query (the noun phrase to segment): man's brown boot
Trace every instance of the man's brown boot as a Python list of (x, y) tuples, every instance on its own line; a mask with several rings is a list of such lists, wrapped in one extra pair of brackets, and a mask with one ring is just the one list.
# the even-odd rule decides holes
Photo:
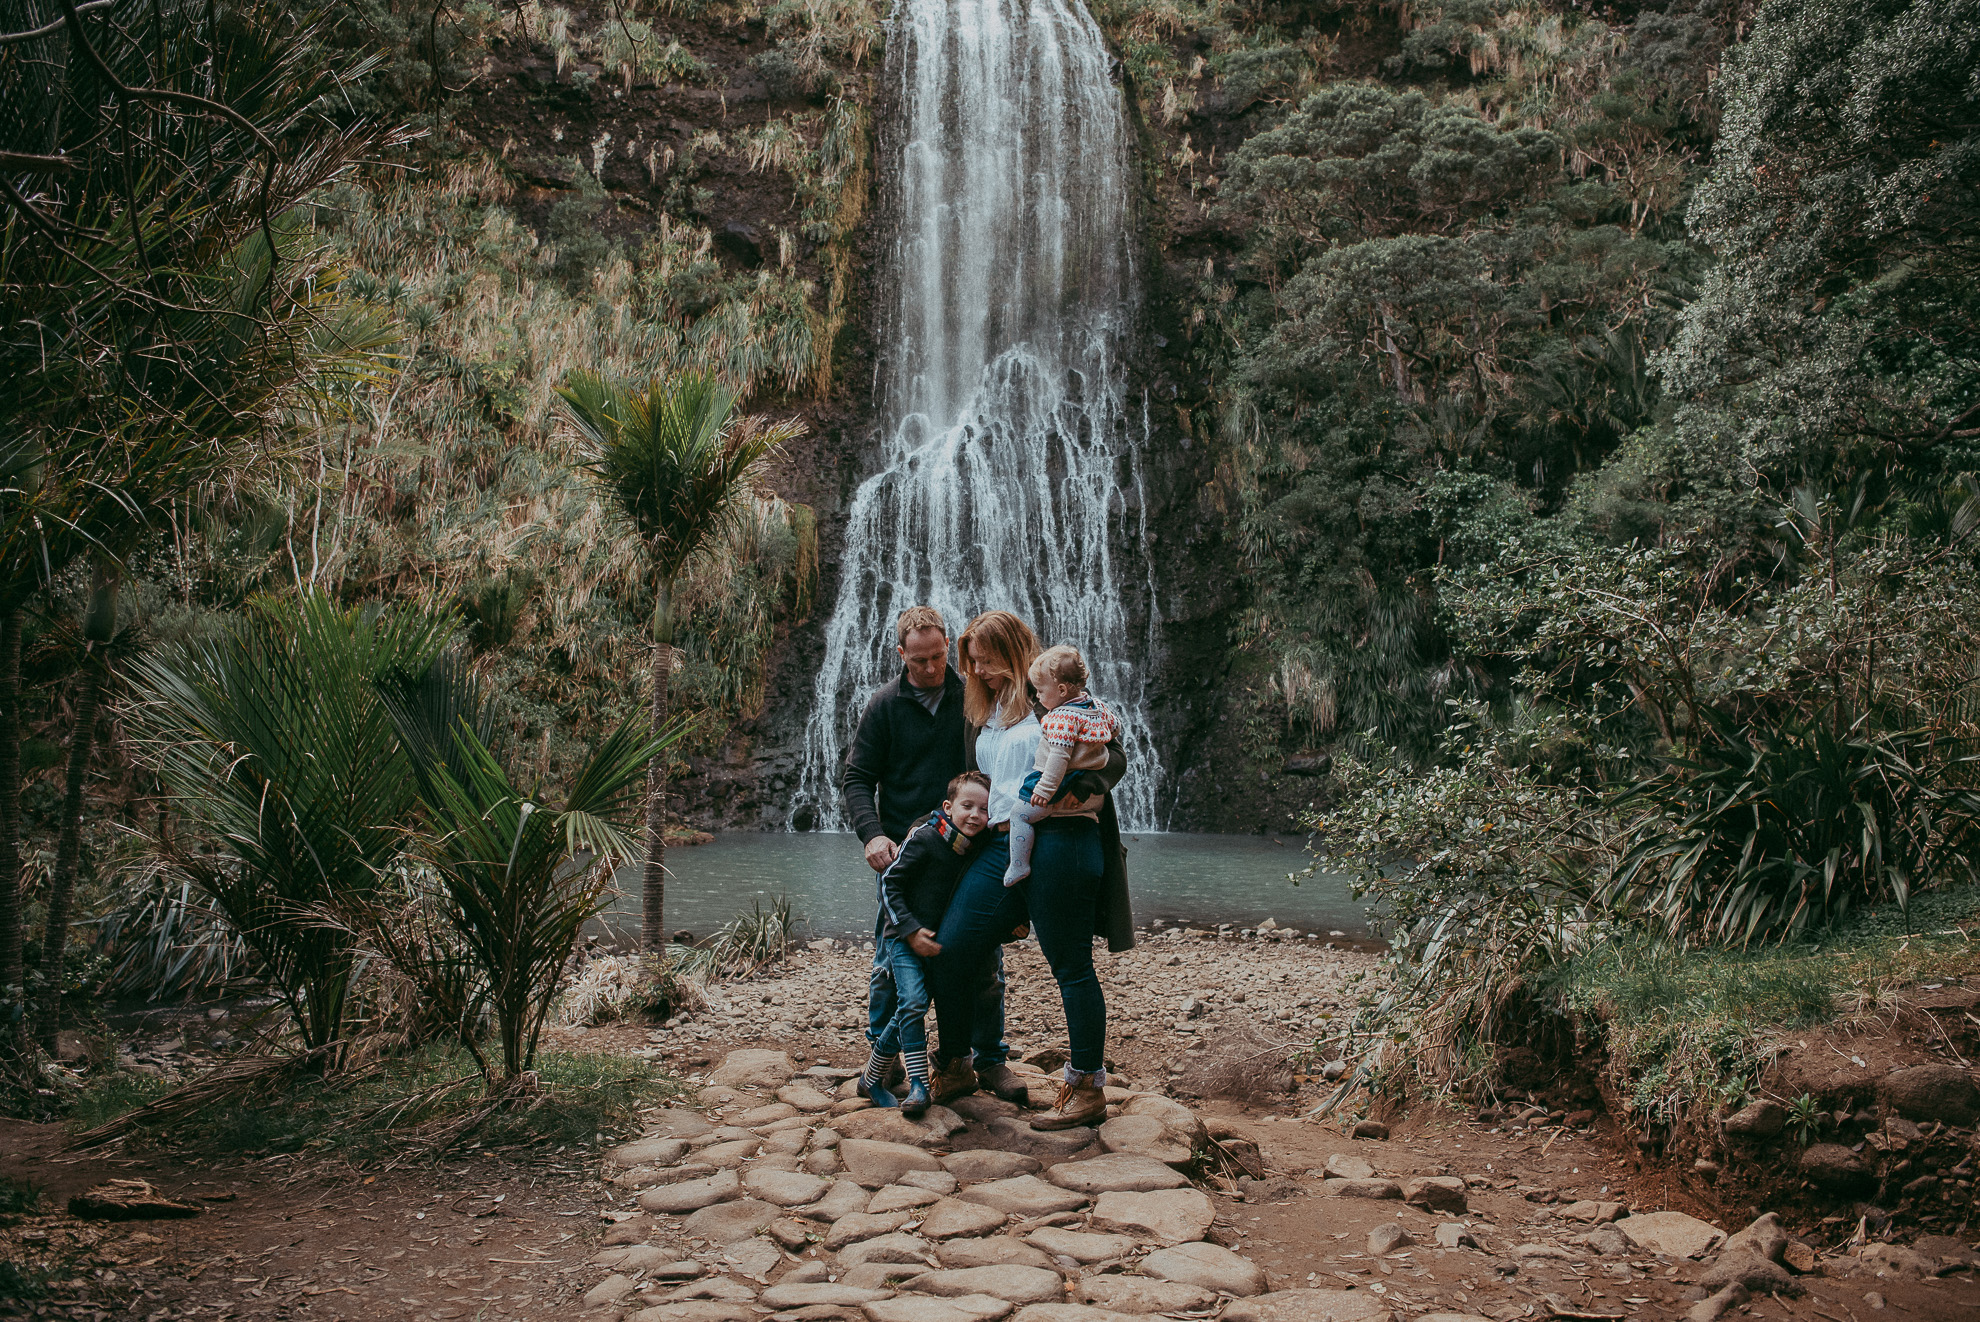
[(1028, 1099), (1028, 1088), (1022, 1079), (1004, 1061), (977, 1067), (976, 1072), (979, 1087), (1004, 1101), (1024, 1106)]
[(944, 1104), (978, 1090), (978, 1076), (973, 1068), (969, 1057), (963, 1057), (938, 1064), (935, 1076), (931, 1082), (931, 1092), (936, 1103)]
[(1104, 1088), (1096, 1083), (1092, 1074), (1082, 1074), (1063, 1084), (1054, 1108), (1030, 1118), (1030, 1126), (1036, 1130), (1057, 1130), (1100, 1123), (1106, 1119), (1106, 1101)]

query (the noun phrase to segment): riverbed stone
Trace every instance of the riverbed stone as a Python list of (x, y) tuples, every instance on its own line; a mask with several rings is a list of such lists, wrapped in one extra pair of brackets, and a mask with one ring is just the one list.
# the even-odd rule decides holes
[(1364, 1180), (1376, 1178), (1377, 1174), (1375, 1167), (1364, 1158), (1348, 1153), (1335, 1153), (1328, 1156), (1323, 1167), (1324, 1177), (1351, 1180)]
[(907, 1283), (907, 1289), (917, 1293), (950, 1296), (985, 1294), (1017, 1304), (1055, 1302), (1065, 1299), (1063, 1283), (1058, 1273), (1040, 1268), (1013, 1264), (969, 1268), (947, 1269), (926, 1273)]
[(1269, 1293), (1234, 1301), (1225, 1308), (1221, 1322), (1386, 1322), (1392, 1316), (1388, 1305), (1381, 1297), (1363, 1290), (1294, 1289)]
[(783, 1210), (771, 1204), (754, 1199), (742, 1199), (705, 1207), (687, 1217), (682, 1225), (685, 1233), (691, 1237), (705, 1238), (719, 1244), (731, 1244), (754, 1236), (779, 1216)]
[(1038, 1172), (1043, 1165), (1036, 1157), (1021, 1153), (992, 1149), (974, 1149), (954, 1153), (940, 1159), (940, 1165), (964, 1184), (1005, 1179)]
[(815, 1203), (799, 1208), (800, 1214), (829, 1222), (835, 1222), (846, 1215), (863, 1212), (871, 1194), (865, 1189), (849, 1179), (838, 1179), (833, 1181), (823, 1195)]
[(943, 1298), (910, 1294), (862, 1305), (862, 1310), (869, 1322), (993, 1322), (1008, 1315), (1014, 1307), (1010, 1302), (985, 1295), (967, 1295), (950, 1298)]
[(815, 1202), (827, 1192), (832, 1182), (814, 1175), (754, 1167), (742, 1176), (742, 1185), (752, 1197), (784, 1207), (793, 1207)]
[(763, 1146), (763, 1140), (753, 1135), (745, 1139), (738, 1139), (709, 1145), (701, 1149), (697, 1156), (699, 1161), (721, 1168), (736, 1167), (757, 1154)]
[(850, 1267), (870, 1262), (895, 1264), (926, 1263), (931, 1253), (931, 1246), (928, 1241), (916, 1235), (898, 1231), (855, 1242), (838, 1251), (837, 1258), (841, 1266)]
[(1387, 1222), (1370, 1229), (1365, 1236), (1365, 1251), (1376, 1258), (1413, 1245), (1417, 1242), (1407, 1229), (1394, 1222)]
[(743, 1112), (735, 1122), (743, 1128), (758, 1129), (776, 1122), (794, 1119), (799, 1115), (796, 1107), (780, 1101), (751, 1108)]
[(747, 1303), (755, 1299), (757, 1291), (747, 1283), (729, 1275), (715, 1275), (689, 1282), (667, 1292), (662, 1298), (666, 1302), (697, 1299)]
[(840, 1172), (842, 1165), (836, 1146), (820, 1148), (815, 1147), (804, 1153), (800, 1163), (800, 1169), (807, 1173), (824, 1177), (835, 1175)]
[(907, 1211), (896, 1211), (891, 1213), (873, 1214), (862, 1212), (852, 1213), (836, 1219), (822, 1242), (826, 1251), (835, 1251), (855, 1242), (898, 1231), (912, 1219)]
[(709, 1132), (714, 1127), (701, 1113), (687, 1108), (666, 1108), (647, 1115), (644, 1133), (645, 1139), (666, 1138), (680, 1138), (685, 1139)]
[(678, 1184), (715, 1175), (718, 1168), (703, 1162), (683, 1162), (676, 1165), (662, 1168), (648, 1167), (635, 1168), (614, 1176), (611, 1182), (621, 1188), (644, 1189), (662, 1185)]
[(1143, 1192), (1187, 1186), (1188, 1180), (1165, 1162), (1149, 1157), (1122, 1152), (1056, 1165), (1048, 1171), (1045, 1178), (1059, 1187), (1090, 1196), (1108, 1192)]
[(1054, 1226), (1035, 1229), (1024, 1237), (1026, 1242), (1052, 1255), (1066, 1257), (1083, 1264), (1091, 1264), (1125, 1257), (1136, 1249), (1138, 1241), (1132, 1236), (1078, 1231)]
[(1631, 1215), (1614, 1224), (1630, 1242), (1643, 1250), (1668, 1254), (1675, 1258), (1700, 1258), (1723, 1243), (1726, 1237), (1723, 1231), (1694, 1217), (1674, 1210)]
[(1466, 1186), (1462, 1178), (1451, 1176), (1424, 1176), (1410, 1179), (1403, 1186), (1403, 1199), (1411, 1205), (1425, 1210), (1450, 1214), (1463, 1213), (1467, 1208)]
[(1237, 1296), (1249, 1296), (1263, 1292), (1267, 1284), (1265, 1272), (1247, 1258), (1227, 1248), (1204, 1242), (1193, 1242), (1151, 1252), (1138, 1266), (1142, 1273), (1168, 1281)]
[(1183, 1137), (1176, 1135), (1159, 1117), (1144, 1115), (1121, 1115), (1106, 1121), (1098, 1127), (1099, 1143), (1109, 1153), (1135, 1155), (1173, 1165), (1188, 1164), (1193, 1155), (1190, 1145)]
[(745, 1303), (709, 1300), (692, 1300), (664, 1303), (644, 1308), (631, 1315), (631, 1322), (755, 1322), (759, 1315)]
[(1088, 1305), (1065, 1303), (1047, 1303), (1027, 1306), (1016, 1313), (1011, 1322), (1142, 1322), (1139, 1317)]
[(986, 1126), (985, 1140), (989, 1145), (1011, 1152), (1031, 1155), (1046, 1161), (1058, 1161), (1071, 1159), (1090, 1149), (1099, 1142), (1096, 1129), (1082, 1126), (1062, 1130), (1042, 1131), (1033, 1129), (1026, 1118), (1015, 1116), (998, 1116)]
[(723, 1261), (737, 1274), (762, 1282), (784, 1262), (783, 1254), (776, 1245), (761, 1237), (748, 1237), (728, 1245), (723, 1252)]
[(1114, 1230), (1165, 1243), (1200, 1241), (1214, 1221), (1215, 1210), (1208, 1197), (1200, 1190), (1192, 1188), (1142, 1193), (1103, 1193), (1095, 1203), (1091, 1220), (1097, 1230)]
[(931, 1205), (923, 1215), (921, 1234), (935, 1240), (986, 1235), (1001, 1227), (1007, 1218), (1007, 1214), (995, 1208), (953, 1197), (946, 1197)]
[(1087, 1204), (1086, 1196), (1054, 1185), (1032, 1174), (968, 1186), (957, 1195), (961, 1200), (978, 1204), (1013, 1216), (1034, 1217), (1075, 1210)]
[(814, 1113), (828, 1110), (834, 1100), (823, 1092), (807, 1083), (795, 1081), (778, 1089), (776, 1093), (777, 1100), (802, 1113)]
[(606, 1159), (616, 1165), (628, 1168), (642, 1166), (666, 1167), (676, 1164), (686, 1155), (689, 1145), (683, 1138), (645, 1138), (613, 1148), (606, 1153)]
[(955, 1176), (945, 1169), (909, 1171), (903, 1174), (898, 1183), (902, 1185), (931, 1191), (939, 1195), (949, 1195), (956, 1192), (960, 1183)]
[(849, 1176), (866, 1189), (876, 1189), (898, 1182), (900, 1176), (911, 1170), (933, 1170), (942, 1168), (939, 1159), (921, 1148), (905, 1144), (847, 1137), (839, 1145), (840, 1158)]
[(985, 1125), (995, 1118), (1017, 1116), (1021, 1109), (1015, 1104), (985, 1092), (980, 1092), (956, 1099), (950, 1104), (954, 1110), (968, 1120)]
[(1400, 1199), (1404, 1196), (1402, 1186), (1394, 1180), (1378, 1177), (1367, 1179), (1323, 1179), (1320, 1192), (1323, 1196), (1374, 1199)]
[(846, 1138), (886, 1142), (921, 1148), (940, 1146), (947, 1133), (938, 1125), (920, 1123), (907, 1117), (896, 1107), (866, 1109), (835, 1118), (832, 1126)]
[(1921, 1122), (1936, 1120), (1955, 1126), (1972, 1125), (1980, 1116), (1980, 1089), (1966, 1070), (1951, 1064), (1924, 1064), (1892, 1071), (1880, 1082), (1879, 1092), (1884, 1103), (1902, 1116)]
[(582, 1298), (585, 1307), (595, 1307), (616, 1302), (634, 1290), (633, 1279), (622, 1274), (614, 1273), (588, 1290)]
[(927, 1264), (920, 1263), (906, 1264), (871, 1262), (844, 1269), (838, 1278), (840, 1283), (859, 1288), (897, 1290), (902, 1283), (930, 1270)]
[(640, 1206), (644, 1211), (677, 1215), (688, 1213), (742, 1197), (741, 1181), (733, 1170), (719, 1172), (703, 1179), (658, 1186), (643, 1191), (637, 1198)]
[(756, 1302), (763, 1307), (779, 1310), (818, 1306), (855, 1307), (891, 1297), (892, 1291), (860, 1288), (833, 1282), (810, 1282), (787, 1285), (781, 1283), (764, 1290)]
[(1802, 1174), (1819, 1186), (1834, 1193), (1866, 1193), (1875, 1185), (1875, 1175), (1868, 1163), (1848, 1147), (1833, 1143), (1811, 1145), (1800, 1155), (1799, 1164)]
[(873, 1193), (866, 1210), (870, 1213), (879, 1213), (925, 1207), (941, 1200), (941, 1195), (929, 1190), (902, 1184), (884, 1186)]
[(981, 1237), (950, 1239), (936, 1246), (935, 1255), (942, 1267), (955, 1269), (1007, 1265), (1021, 1265), (1057, 1270), (1051, 1256), (1032, 1246), (1008, 1235), (992, 1235)]
[(805, 1129), (798, 1128), (765, 1134), (761, 1153), (799, 1157), (807, 1151), (809, 1135)]
[(1627, 1205), (1619, 1201), (1582, 1199), (1562, 1207), (1561, 1214), (1565, 1219), (1596, 1224), (1611, 1223), (1628, 1212)]
[(1075, 1286), (1076, 1296), (1080, 1301), (1115, 1311), (1134, 1314), (1173, 1313), (1205, 1309), (1215, 1304), (1217, 1296), (1212, 1292), (1197, 1286), (1143, 1277), (1104, 1274), (1085, 1277)]
[(722, 1065), (710, 1075), (710, 1085), (734, 1088), (776, 1088), (789, 1081), (794, 1071), (793, 1063), (784, 1051), (758, 1049), (738, 1049), (728, 1053)]

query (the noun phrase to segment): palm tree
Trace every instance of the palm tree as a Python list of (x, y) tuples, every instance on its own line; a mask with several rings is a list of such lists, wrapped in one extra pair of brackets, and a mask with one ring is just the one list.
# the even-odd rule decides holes
[[(783, 443), (804, 433), (797, 419), (774, 424), (736, 414), (736, 394), (711, 376), (689, 373), (666, 382), (653, 378), (643, 388), (608, 380), (594, 372), (574, 372), (559, 390), (564, 412), (585, 446), (580, 462), (625, 517), (651, 557), (656, 590), (651, 729), (667, 730), (675, 627), (673, 600), (677, 579), (696, 556), (709, 549), (743, 516), (766, 464)], [(664, 894), (666, 757), (656, 754), (648, 764), (642, 940), (647, 951), (662, 951), (665, 945)]]

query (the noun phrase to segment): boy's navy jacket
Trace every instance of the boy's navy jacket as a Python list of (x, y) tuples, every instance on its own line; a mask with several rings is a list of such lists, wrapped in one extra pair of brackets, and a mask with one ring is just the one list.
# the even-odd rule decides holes
[(985, 833), (973, 838), (964, 836), (947, 813), (938, 808), (931, 816), (911, 828), (894, 861), (879, 875), (880, 913), (884, 937), (901, 940), (921, 929), (938, 930), (954, 889), (973, 856), (975, 846)]

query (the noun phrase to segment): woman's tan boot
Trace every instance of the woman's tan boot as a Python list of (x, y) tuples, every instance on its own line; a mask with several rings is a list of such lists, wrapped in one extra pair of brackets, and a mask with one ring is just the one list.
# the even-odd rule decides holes
[(1106, 1119), (1106, 1101), (1104, 1089), (1096, 1080), (1094, 1074), (1079, 1074), (1064, 1083), (1053, 1108), (1031, 1118), (1030, 1125), (1034, 1130), (1057, 1130), (1100, 1123)]

